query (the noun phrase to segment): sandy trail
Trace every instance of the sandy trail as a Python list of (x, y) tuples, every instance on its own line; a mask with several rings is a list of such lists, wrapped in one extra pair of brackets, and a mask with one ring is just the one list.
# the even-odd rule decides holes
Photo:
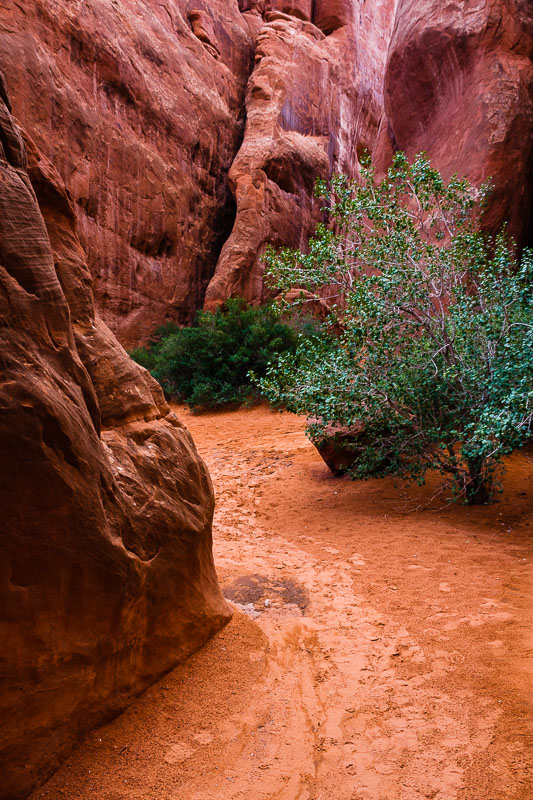
[(360, 483), (333, 479), (304, 435), (302, 419), (258, 409), (193, 417), (181, 411), (211, 471), (216, 492), (215, 557), (225, 595), (237, 605), (233, 621), (206, 647), (151, 688), (120, 717), (89, 736), (48, 784), (33, 795), (34, 800), (57, 798), (111, 800), (420, 800), (531, 800), (533, 796), (533, 519), (526, 491), (533, 472), (531, 456), (514, 456), (506, 477), (504, 498), (490, 508), (405, 512), (405, 503), (413, 501), (413, 492), (384, 479)]

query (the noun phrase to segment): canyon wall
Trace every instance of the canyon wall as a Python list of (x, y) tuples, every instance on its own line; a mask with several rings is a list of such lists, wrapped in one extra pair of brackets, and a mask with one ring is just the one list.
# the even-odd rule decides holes
[(209, 476), (186, 429), (166, 405), (160, 388), (147, 372), (133, 363), (95, 311), (86, 256), (77, 236), (74, 210), (59, 174), (29, 137), (26, 142), (10, 114), (4, 80), (0, 79), (0, 504), (1, 512), (0, 615), (0, 799), (19, 800), (50, 774), (85, 732), (124, 708), (132, 697), (200, 646), (229, 619), (229, 609), (219, 591), (212, 559), (211, 525), (214, 502)]
[(189, 3), (172, 0), (31, 0), (21, 3), (9, 0), (0, 4), (0, 66), (6, 73), (14, 114), (58, 170), (74, 201), (80, 239), (88, 258), (99, 313), (126, 344), (132, 344), (169, 315), (181, 323), (190, 319), (201, 302), (219, 252), (233, 222), (233, 202), (226, 177), (242, 137), (244, 91), (253, 60), (252, 36), (235, 0)]
[(263, 292), (259, 256), (268, 237), (279, 243), (303, 243), (320, 210), (311, 193), (316, 173), (352, 168), (358, 143), (369, 147), (376, 135), (383, 103), (381, 85), (396, 0), (380, 2), (375, 12), (362, 0), (293, 0), (213, 0), (68, 0), (6, 0), (0, 8), (0, 65), (6, 72), (14, 113), (61, 175), (74, 201), (80, 239), (86, 252), (99, 314), (127, 347), (147, 338), (157, 324), (169, 319), (187, 323), (202, 304), (210, 281), (209, 297), (216, 301), (223, 292), (244, 292), (257, 301)]
[(447, 177), (456, 170), (478, 183), (492, 175), (494, 190), (485, 223), (493, 229), (506, 219), (519, 242), (533, 244), (533, 6), (529, 0), (289, 0), (3, 0), (0, 9), (0, 121), (0, 360), (2, 548), (0, 558), (0, 603), (3, 610), (0, 701), (1, 800), (21, 798), (53, 769), (83, 732), (122, 708), (134, 694), (201, 644), (230, 614), (218, 590), (211, 555), (212, 488), (187, 431), (170, 411), (157, 384), (121, 348), (147, 340), (158, 323), (171, 320), (186, 324), (200, 306), (211, 308), (233, 294), (259, 302), (268, 296), (260, 260), (267, 243), (302, 246), (322, 212), (312, 192), (315, 178), (339, 169), (357, 175), (361, 153), (369, 150), (382, 170), (398, 148), (412, 155), (424, 149)]
[(494, 191), (487, 222), (493, 228), (506, 218), (519, 242), (532, 242), (533, 139), (532, 7), (529, 0), (467, 0), (463, 3), (435, 0), (216, 0), (6, 0), (0, 9), (0, 66), (6, 68), (16, 116), (58, 170), (74, 200), (80, 238), (87, 256), (99, 313), (126, 346), (147, 340), (156, 325), (168, 320), (187, 323), (202, 304), (210, 308), (236, 293), (257, 302), (266, 297), (260, 258), (268, 242), (302, 246), (320, 215), (320, 203), (313, 198), (314, 179), (335, 169), (357, 174), (359, 156), (368, 149), (383, 169), (397, 148), (411, 155), (424, 149), (446, 176), (457, 170), (478, 183), (492, 176)]
[(473, 0), (460, 4), (438, 0), (399, 0), (384, 78), (384, 108), (387, 125), (376, 145), (377, 157), (385, 164), (392, 148), (405, 151), (410, 157), (423, 150), (447, 178), (457, 171), (479, 185), (491, 177), (493, 190), (485, 222), (492, 230), (508, 220), (511, 232), (520, 243), (533, 244), (533, 4), (528, 0)]

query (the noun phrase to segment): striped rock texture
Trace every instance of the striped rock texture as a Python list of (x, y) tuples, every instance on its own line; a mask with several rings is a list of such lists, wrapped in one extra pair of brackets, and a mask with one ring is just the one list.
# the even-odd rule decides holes
[(214, 502), (210, 478), (186, 429), (168, 407), (157, 383), (129, 358), (105, 324), (96, 316), (85, 255), (77, 237), (74, 210), (56, 169), (21, 132), (10, 115), (4, 82), (0, 83), (0, 504), (1, 512), (0, 546), (0, 797), (4, 800), (23, 798), (57, 767), (83, 733), (122, 710), (132, 697), (195, 650), (231, 616), (218, 588), (211, 551), (211, 525)]

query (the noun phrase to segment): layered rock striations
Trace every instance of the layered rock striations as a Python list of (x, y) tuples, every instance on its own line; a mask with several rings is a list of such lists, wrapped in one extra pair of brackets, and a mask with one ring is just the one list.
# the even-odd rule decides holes
[(0, 799), (22, 799), (53, 771), (83, 733), (119, 711), (153, 680), (192, 652), (229, 619), (229, 610), (218, 589), (211, 552), (213, 494), (209, 476), (186, 429), (168, 408), (158, 385), (143, 369), (134, 364), (95, 312), (86, 257), (78, 239), (72, 203), (56, 170), (29, 139), (26, 145), (11, 115), (3, 80), (0, 84), (0, 492), (2, 546), (0, 552), (0, 719)]
[(260, 259), (267, 243), (302, 245), (321, 213), (312, 191), (315, 178), (337, 169), (357, 174), (359, 156), (368, 149), (383, 169), (397, 148), (412, 155), (424, 148), (446, 176), (457, 170), (479, 183), (492, 176), (494, 191), (486, 223), (493, 229), (506, 219), (520, 243), (533, 241), (531, 220), (533, 169), (532, 116), (533, 77), (532, 70), (533, 11), (529, 0), (469, 0), (464, 3), (402, 0), (132, 0), (7, 0), (0, 10), (0, 65), (8, 68), (15, 113), (58, 170), (72, 196), (100, 315), (127, 346), (146, 339), (157, 324), (167, 320), (188, 322), (199, 306), (212, 307), (234, 293), (259, 301), (266, 296)]
[(185, 2), (178, 0), (30, 0), (21, 3), (8, 0), (0, 6), (0, 65), (6, 72), (15, 115), (58, 170), (74, 201), (80, 239), (86, 252), (100, 315), (119, 335), (122, 342), (131, 345), (169, 315), (181, 323), (190, 319), (201, 302), (217, 256), (233, 222), (233, 206), (226, 176), (242, 138), (244, 92), (253, 61), (253, 41), (247, 24), (235, 0)]

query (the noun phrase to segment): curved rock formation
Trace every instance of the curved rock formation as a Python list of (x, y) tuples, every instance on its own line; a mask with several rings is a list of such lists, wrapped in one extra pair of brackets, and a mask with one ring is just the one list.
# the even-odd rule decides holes
[(383, 168), (398, 147), (411, 155), (423, 149), (446, 176), (458, 170), (478, 184), (491, 176), (495, 187), (486, 224), (493, 229), (507, 219), (520, 243), (533, 243), (532, 207), (533, 161), (533, 77), (532, 72), (533, 10), (529, 0), (470, 0), (461, 4), (436, 0), (189, 0), (26, 0), (22, 3), (9, 0), (0, 7), (0, 67), (6, 67), (16, 115), (59, 172), (74, 200), (81, 242), (86, 250), (99, 313), (126, 346), (146, 340), (157, 325), (170, 319), (185, 324), (204, 303), (210, 308), (234, 293), (259, 301), (269, 293), (263, 286), (261, 256), (267, 243), (302, 245), (321, 213), (312, 191), (315, 176), (338, 169), (357, 174), (359, 155), (368, 149)]
[(230, 169), (229, 178), (237, 209), (234, 227), (222, 250), (206, 294), (205, 307), (212, 308), (229, 296), (242, 296), (251, 301), (262, 301), (268, 297), (268, 286), (264, 286), (262, 256), (267, 245), (303, 247), (320, 217), (321, 201), (313, 197), (316, 178), (330, 176), (333, 171), (357, 172), (359, 154), (373, 145), (382, 114), (381, 75), (385, 64), (387, 39), (392, 22), (393, 2), (383, 3), (379, 13), (370, 16), (362, 11), (356, 23), (354, 3), (348, 0), (308, 3), (280, 2), (272, 4), (278, 10), (264, 11), (255, 42), (255, 66), (246, 91), (246, 127), (243, 142)]
[[(264, 295), (260, 259), (267, 242), (302, 246), (312, 231), (320, 204), (312, 200), (315, 178), (328, 174), (335, 152), (328, 153), (329, 131), (337, 127), (329, 117), (338, 113), (338, 102), (331, 107), (330, 98), (334, 93), (330, 72), (333, 68), (327, 58), (330, 53), (340, 57), (340, 50), (324, 51), (324, 34), (309, 22), (280, 12), (269, 12), (256, 40), (256, 65), (248, 86), (246, 101), (246, 129), (243, 143), (232, 165), (229, 176), (237, 210), (234, 227), (223, 248), (206, 295), (206, 308), (212, 308), (230, 296), (242, 296), (250, 300), (262, 300)], [(326, 100), (319, 109), (316, 105), (317, 94), (309, 95), (300, 79), (301, 74), (311, 76), (312, 87), (321, 89)]]
[(2, 511), (2, 545), (0, 551), (0, 676), (0, 799), (19, 800), (53, 771), (83, 733), (124, 708), (130, 698), (193, 651), (229, 619), (229, 609), (219, 593), (211, 552), (212, 489), (209, 476), (186, 429), (168, 408), (158, 385), (146, 372), (132, 362), (104, 323), (94, 313), (90, 274), (77, 236), (73, 207), (56, 170), (29, 140), (27, 170), (25, 141), (10, 114), (4, 85), (0, 80), (0, 507)]
[(410, 157), (423, 150), (447, 178), (455, 171), (479, 185), (490, 177), (494, 188), (486, 218), (486, 226), (493, 229), (508, 220), (511, 233), (522, 243), (533, 244), (533, 9), (530, 0), (501, 0), (489, 3), (474, 0), (460, 5), (440, 0), (400, 0), (384, 78), (385, 108), (388, 132), (377, 149), (382, 162), (387, 162), (391, 148), (404, 150)]

